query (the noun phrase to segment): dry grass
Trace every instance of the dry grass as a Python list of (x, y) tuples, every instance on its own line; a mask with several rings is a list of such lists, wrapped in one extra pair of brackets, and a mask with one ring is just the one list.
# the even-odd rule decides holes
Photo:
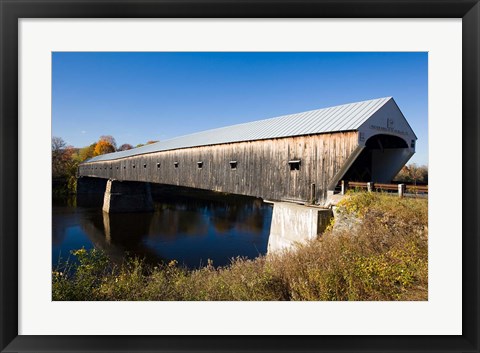
[(202, 269), (188, 270), (177, 266), (175, 261), (154, 267), (148, 266), (138, 259), (126, 261), (123, 266), (114, 266), (101, 252), (81, 250), (74, 252), (79, 261), (78, 265), (64, 264), (53, 272), (53, 300), (230, 300), (257, 301), (270, 300), (428, 300), (428, 270), (427, 201), (423, 199), (400, 199), (394, 196), (372, 193), (352, 193), (337, 208), (342, 220), (357, 219), (357, 224), (352, 230), (337, 224), (315, 241), (298, 246), (295, 250), (250, 260), (237, 258), (228, 267), (216, 268), (210, 263)]

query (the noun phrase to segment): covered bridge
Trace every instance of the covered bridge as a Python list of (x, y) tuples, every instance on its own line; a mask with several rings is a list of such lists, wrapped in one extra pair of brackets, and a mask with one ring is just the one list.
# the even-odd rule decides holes
[(416, 136), (392, 97), (386, 97), (283, 116), (210, 130), (179, 137), (126, 151), (116, 152), (95, 157), (79, 165), (79, 176), (166, 184), (260, 197), (264, 199), (322, 203), (335, 188), (340, 180), (359, 181), (390, 182), (415, 152)]

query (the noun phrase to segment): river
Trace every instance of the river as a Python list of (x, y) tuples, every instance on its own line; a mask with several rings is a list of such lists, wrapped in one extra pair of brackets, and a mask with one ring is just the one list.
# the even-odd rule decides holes
[(101, 195), (78, 198), (74, 195), (67, 197), (53, 199), (52, 233), (52, 266), (56, 267), (60, 259), (66, 260), (70, 256), (70, 251), (84, 247), (88, 249), (95, 248), (103, 250), (113, 262), (121, 263), (126, 256), (137, 256), (150, 263), (177, 260), (179, 264), (193, 269), (206, 265), (208, 259), (213, 260), (214, 267), (228, 265), (233, 257), (255, 258), (266, 253), (272, 214), (272, 206), (263, 202), (259, 199), (172, 187), (157, 187), (153, 195), (155, 211), (150, 213), (132, 213), (110, 214), (102, 212), (102, 203), (103, 199)]

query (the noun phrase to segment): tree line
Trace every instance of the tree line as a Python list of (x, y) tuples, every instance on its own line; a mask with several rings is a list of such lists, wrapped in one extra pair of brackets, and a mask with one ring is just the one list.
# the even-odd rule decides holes
[(411, 163), (404, 166), (394, 179), (394, 181), (407, 183), (411, 183), (415, 185), (418, 183), (423, 184), (428, 184), (428, 167), (425, 165), (418, 165), (415, 163)]
[(76, 148), (67, 144), (61, 137), (52, 136), (52, 168), (53, 190), (55, 194), (75, 193), (76, 189), (76, 174), (78, 165), (86, 160), (96, 156), (114, 152), (128, 150), (157, 142), (159, 141), (150, 140), (145, 143), (134, 146), (128, 143), (125, 143), (118, 147), (115, 138), (110, 135), (101, 135), (99, 139), (88, 146), (81, 148)]

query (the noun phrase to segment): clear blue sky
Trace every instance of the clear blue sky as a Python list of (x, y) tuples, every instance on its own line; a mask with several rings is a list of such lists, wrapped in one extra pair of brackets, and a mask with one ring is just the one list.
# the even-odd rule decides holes
[(418, 137), (417, 152), (409, 162), (428, 165), (428, 128), (427, 124), (428, 102), (428, 53), (280, 53), (104, 53), (55, 52), (52, 56), (52, 133), (75, 147), (82, 147), (97, 141), (100, 135), (112, 135), (119, 145), (126, 143), (134, 145), (151, 140), (162, 140), (203, 130), (347, 103), (389, 96), (393, 96)]

